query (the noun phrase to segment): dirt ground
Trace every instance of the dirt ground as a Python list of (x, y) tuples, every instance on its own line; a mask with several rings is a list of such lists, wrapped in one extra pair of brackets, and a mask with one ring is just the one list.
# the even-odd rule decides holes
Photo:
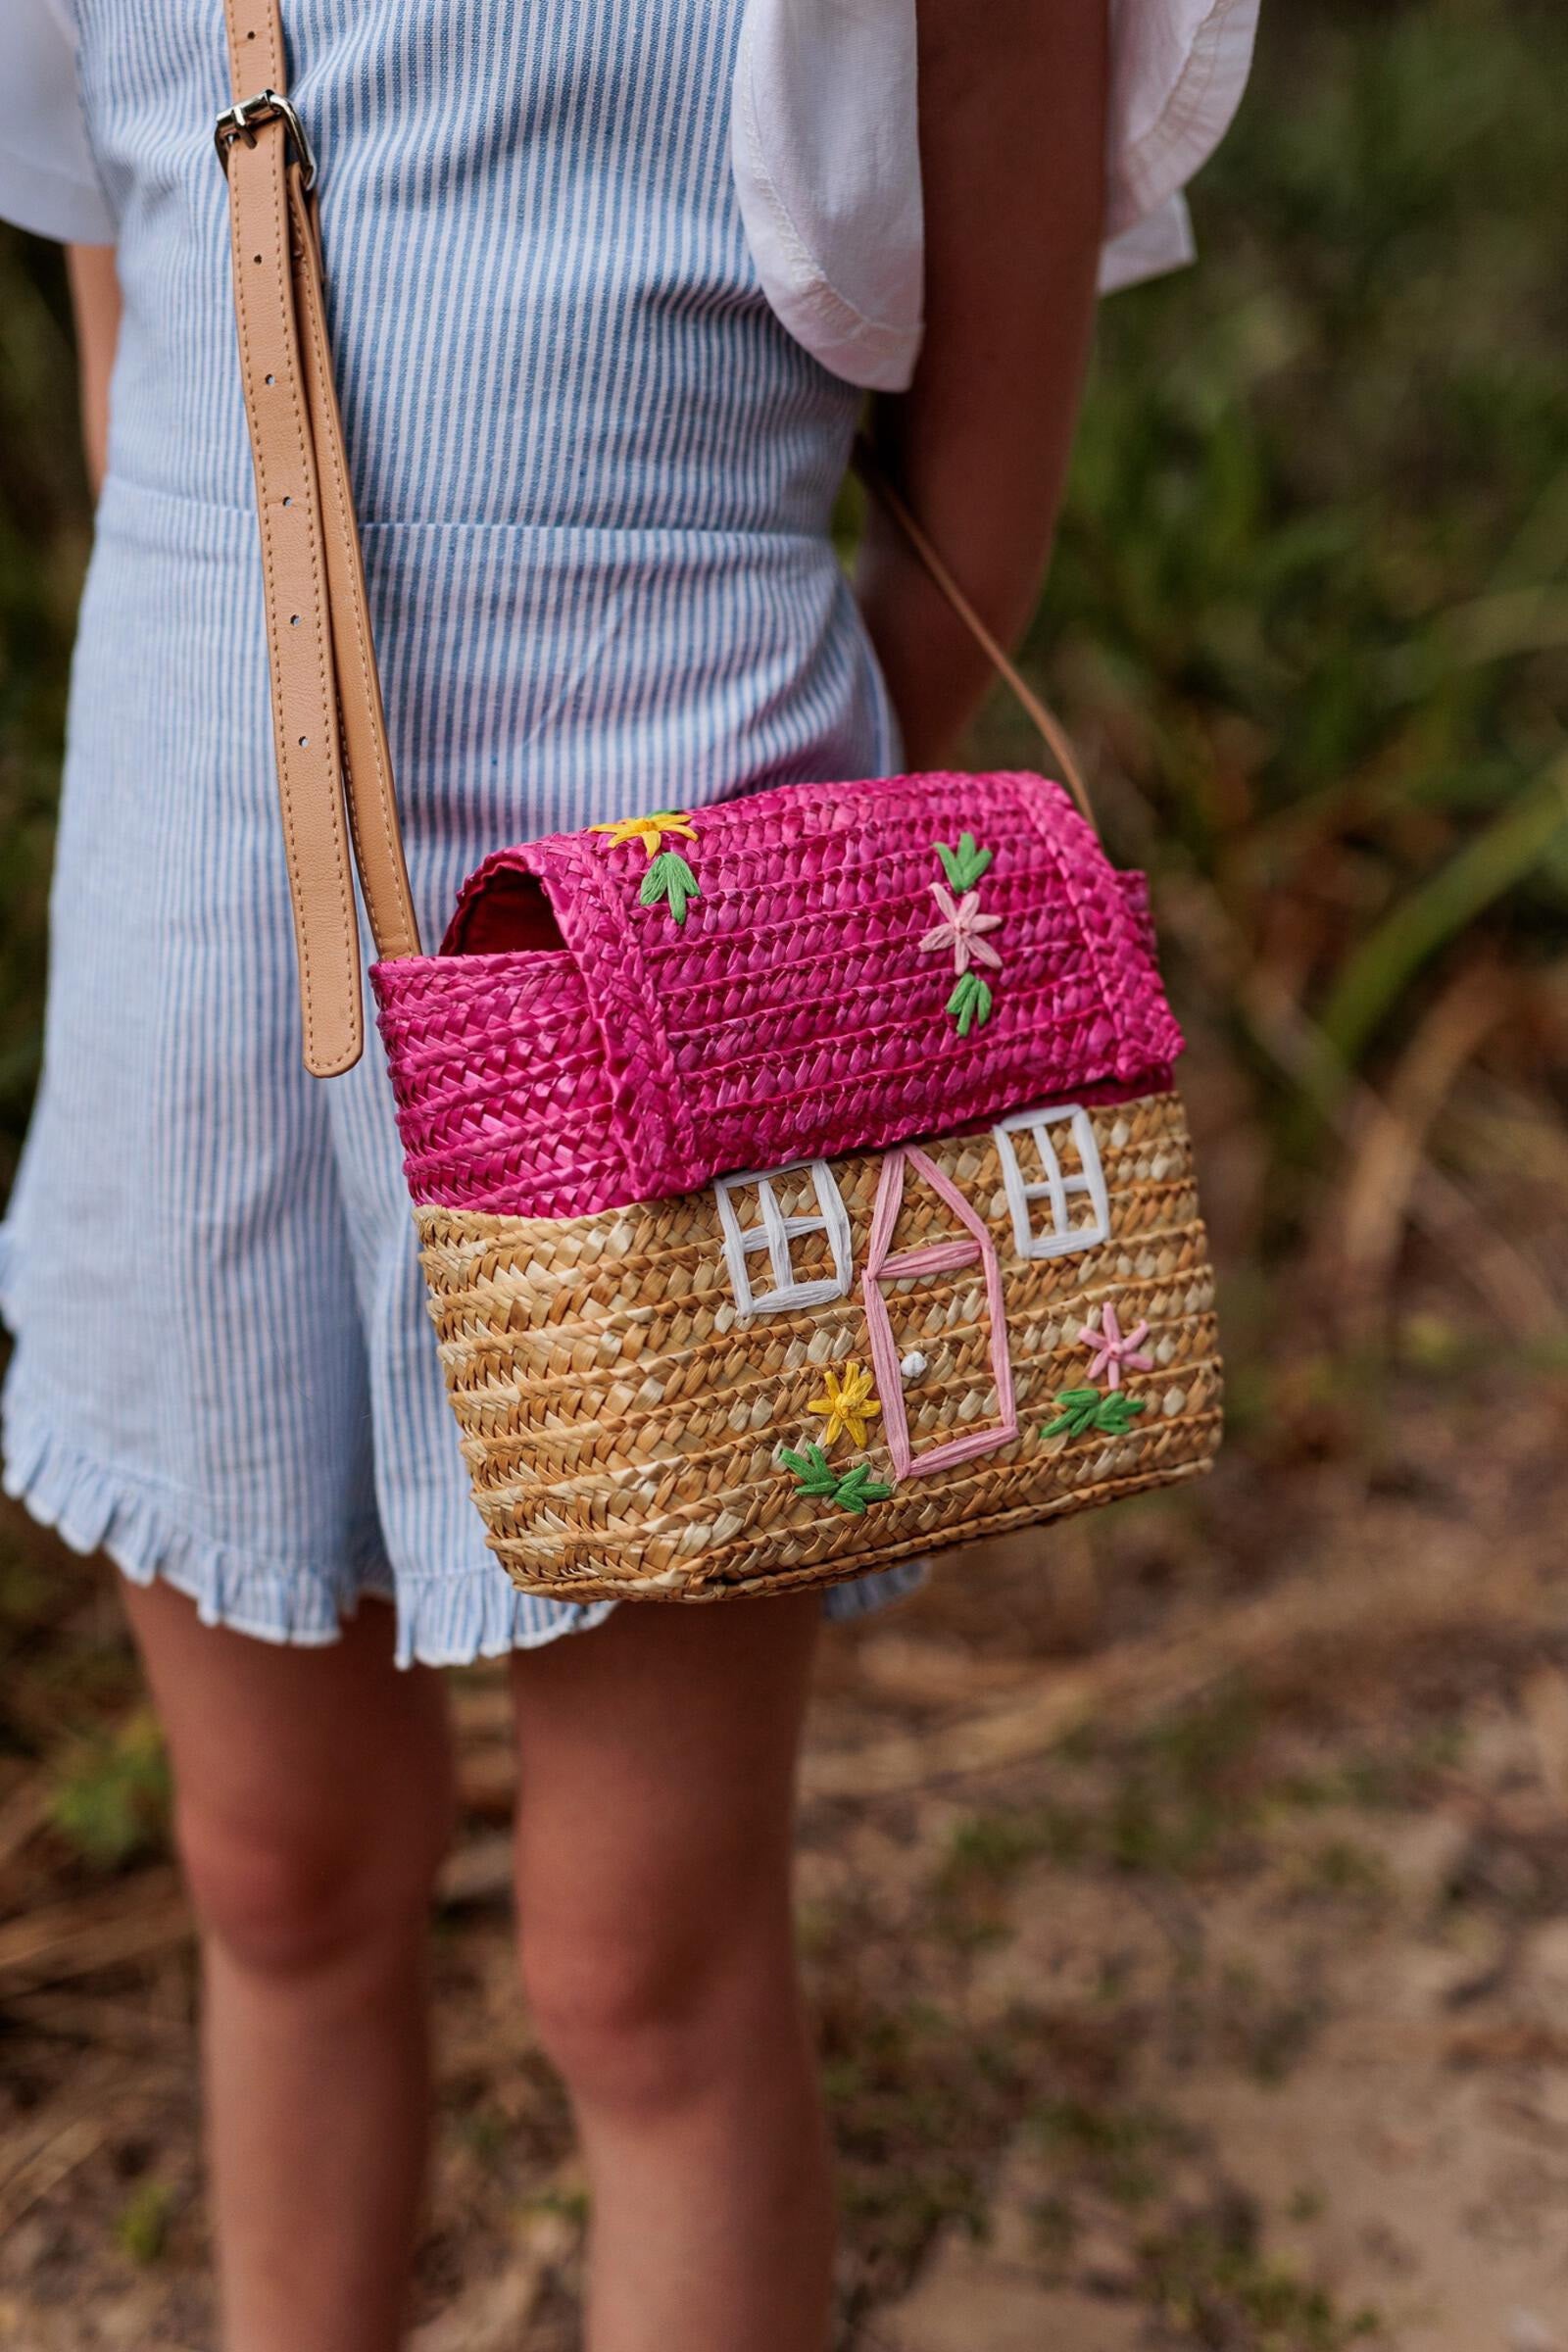
[[(826, 1644), (804, 1794), (800, 1913), (839, 2145), (845, 2206), (840, 2339), (844, 2352), (1332, 2351), (1362, 2342), (1412, 2352), (1568, 2352), (1568, 1377), (1547, 1367), (1484, 1362), (1426, 1334), (1405, 1371), (1366, 1382), (1293, 1368), (1242, 1412), (1244, 1441), (1214, 1482), (945, 1569), (914, 1603)], [(18, 1769), (1, 1786), (0, 2342), (21, 2352), (212, 2345), (197, 2162), (192, 1964), (185, 1918), (157, 1832), (105, 1867), (145, 1748), (107, 1582), (15, 1522), (6, 1535), (63, 1610), (18, 1684), (35, 1712), (102, 1690), (113, 1725), (63, 1779)], [(432, 2218), (420, 2260), (417, 2352), (568, 2352), (584, 2204), (560, 2092), (532, 2047), (509, 1960), (503, 1824), (511, 1788), (500, 1687), (486, 1671), (457, 1678), (466, 1812), (437, 1923), (441, 2108)]]

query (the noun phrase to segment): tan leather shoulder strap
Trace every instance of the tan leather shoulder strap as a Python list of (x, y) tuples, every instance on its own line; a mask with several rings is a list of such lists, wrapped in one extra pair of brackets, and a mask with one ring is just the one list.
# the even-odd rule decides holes
[(390, 958), (418, 955), (420, 946), (405, 862), (361, 550), (326, 324), (318, 224), (315, 207), (296, 174), (291, 177), (297, 306), (320, 481), (328, 592), (348, 783), (347, 804), (368, 921), (378, 955)]
[(418, 953), (418, 936), (403, 855), (356, 527), (327, 342), (310, 152), (287, 101), (286, 60), (276, 0), (224, 0), (234, 107), (219, 121), (218, 141), (228, 178), (232, 260), (242, 379), (255, 472), (280, 802), (300, 970), (307, 1067), (322, 1076), (351, 1067), (364, 1048), (364, 1013), (350, 840), (376, 950), (385, 956)]

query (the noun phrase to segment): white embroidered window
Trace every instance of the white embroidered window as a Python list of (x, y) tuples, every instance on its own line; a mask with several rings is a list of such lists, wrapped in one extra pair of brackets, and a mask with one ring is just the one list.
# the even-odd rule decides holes
[(743, 1315), (816, 1305), (846, 1295), (851, 1285), (853, 1251), (849, 1218), (828, 1163), (813, 1159), (768, 1173), (736, 1175), (717, 1180), (715, 1191), (725, 1259), (738, 1308)]
[(994, 1129), (1017, 1250), (1029, 1258), (1049, 1258), (1096, 1247), (1109, 1237), (1108, 1203), (1103, 1173), (1089, 1112), (1078, 1106), (1068, 1105), (1014, 1113)]

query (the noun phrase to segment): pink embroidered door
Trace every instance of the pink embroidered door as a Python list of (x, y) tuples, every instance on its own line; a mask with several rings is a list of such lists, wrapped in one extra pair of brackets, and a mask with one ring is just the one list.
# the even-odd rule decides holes
[[(897, 1478), (944, 1470), (1002, 1446), (1016, 1436), (1018, 1425), (1011, 1381), (1001, 1269), (992, 1236), (978, 1213), (927, 1155), (911, 1146), (890, 1152), (884, 1160), (872, 1220), (863, 1289), (870, 1348), (884, 1418), (883, 1427)], [(971, 1393), (978, 1383), (994, 1401), (990, 1416), (959, 1434), (923, 1431), (920, 1451), (911, 1439), (911, 1404), (917, 1400), (921, 1379), (933, 1370), (923, 1346), (905, 1347), (905, 1340), (917, 1337), (929, 1302), (908, 1287), (923, 1279), (956, 1275), (969, 1267), (979, 1273), (978, 1310), (944, 1330), (939, 1343), (945, 1357), (956, 1357), (944, 1382)], [(962, 1230), (951, 1239), (895, 1253), (893, 1246), (908, 1172), (929, 1185), (953, 1212)], [(915, 1404), (914, 1421), (930, 1418)]]

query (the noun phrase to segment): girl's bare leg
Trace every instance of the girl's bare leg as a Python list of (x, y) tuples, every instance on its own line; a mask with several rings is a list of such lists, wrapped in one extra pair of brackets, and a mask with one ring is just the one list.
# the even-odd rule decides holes
[(208, 2125), (226, 2352), (392, 2352), (399, 2339), (421, 2181), (426, 2127), (425, 1946), (429, 1887), (449, 1832), (450, 1777), (440, 1678), (393, 1668), (391, 1611), (368, 1601), (333, 1647), (283, 1648), (199, 1624), (192, 1604), (167, 1588), (128, 1589), (128, 1608), (173, 1758), (178, 1844), (201, 1927)]
[(832, 2209), (821, 2111), (797, 1981), (790, 1900), (793, 1775), (819, 1602), (811, 1594), (706, 1607), (624, 1605), (604, 1628), (513, 1659), (520, 1765), (517, 1875), (522, 1972), (537, 2030), (572, 2095), (592, 2189), (588, 2352), (824, 2352), (830, 2298)]

